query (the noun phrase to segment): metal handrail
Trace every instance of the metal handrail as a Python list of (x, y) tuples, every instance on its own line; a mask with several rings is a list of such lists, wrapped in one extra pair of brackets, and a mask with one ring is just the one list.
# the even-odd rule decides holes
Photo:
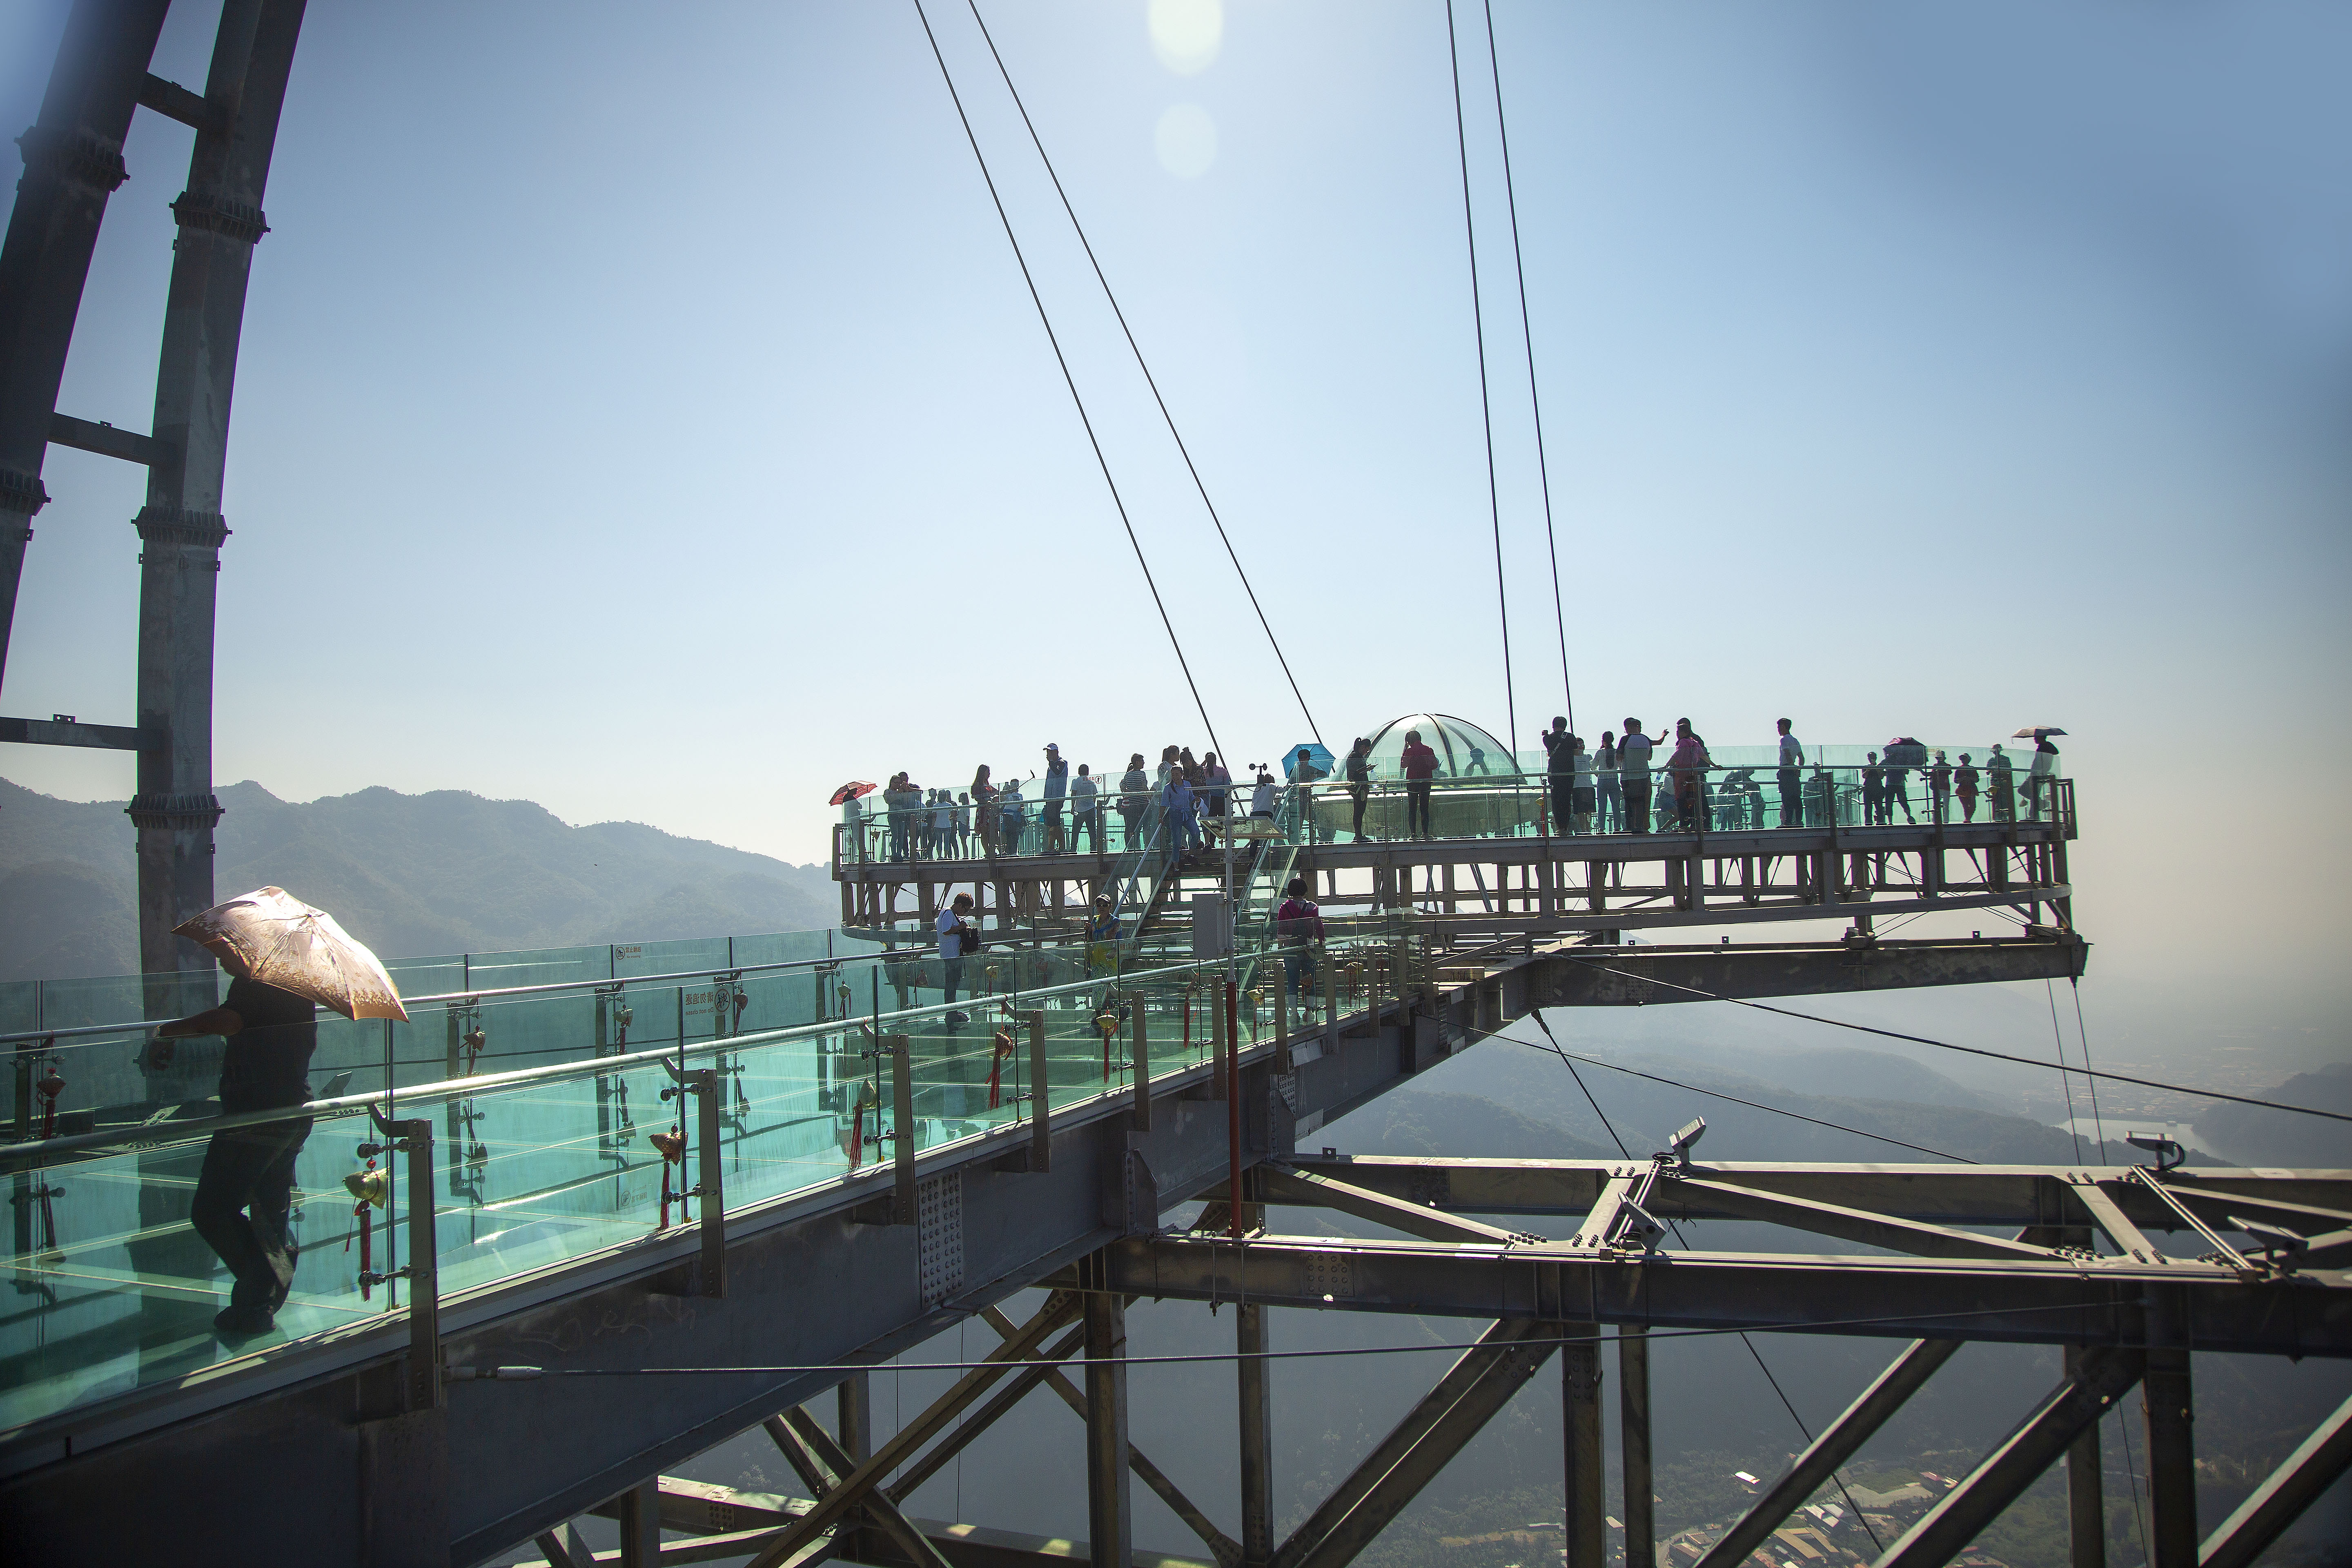
[[(639, 1067), (678, 1064), (687, 1059), (868, 1027), (937, 1016), (967, 1004), (940, 1004), (712, 1038), (691, 1045), (675, 1043), (647, 1050), (397, 1088), (398, 1100), (469, 1097), (527, 1085), (599, 1076)], [(216, 1131), (302, 1118), (340, 1118), (365, 1112), (383, 1102), (383, 1090), (308, 1101), (300, 1105), (164, 1122), (142, 1122), (0, 1146), (0, 1173), (37, 1167), (58, 1156), (122, 1145), (191, 1142)], [(1097, 991), (1103, 981), (1096, 978), (1020, 993), (1024, 1000)], [(1222, 959), (1163, 966), (1133, 977), (1139, 980), (1166, 976), (1189, 969), (1221, 970)]]

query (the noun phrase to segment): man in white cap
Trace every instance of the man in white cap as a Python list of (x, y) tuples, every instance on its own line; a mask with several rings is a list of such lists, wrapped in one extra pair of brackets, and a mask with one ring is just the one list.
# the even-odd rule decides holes
[(1043, 819), (1045, 854), (1057, 854), (1063, 851), (1062, 812), (1068, 787), (1069, 769), (1056, 744), (1049, 743), (1044, 748), (1046, 763), (1045, 773)]

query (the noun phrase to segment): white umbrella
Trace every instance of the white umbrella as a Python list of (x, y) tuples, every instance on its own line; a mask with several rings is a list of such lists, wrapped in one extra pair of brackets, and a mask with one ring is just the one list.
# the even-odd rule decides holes
[(352, 1018), (408, 1018), (391, 979), (373, 952), (347, 934), (331, 914), (308, 905), (277, 887), (266, 887), (215, 907), (173, 929), (213, 952), (231, 973), (296, 994)]
[(2040, 740), (2046, 736), (2062, 736), (2068, 733), (2064, 730), (2053, 726), (2027, 726), (2014, 732), (2012, 738), (2020, 738)]

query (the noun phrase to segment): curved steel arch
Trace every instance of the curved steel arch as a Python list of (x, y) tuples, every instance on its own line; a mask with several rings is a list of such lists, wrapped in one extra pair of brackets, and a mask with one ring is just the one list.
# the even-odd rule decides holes
[[(239, 337), (254, 246), (268, 227), (261, 205), (306, 0), (225, 0), (204, 92), (159, 79), (148, 69), (171, 0), (78, 0), (70, 15), (37, 121), (19, 140), (26, 167), (0, 255), (0, 668), (3, 671), (33, 518), (48, 499), (40, 479), (47, 445), (60, 443), (145, 466), (147, 501), (133, 521), (141, 540), (142, 581), (135, 727), (0, 721), (0, 740), (135, 749), (138, 789), (127, 810), (137, 828), (142, 970), (152, 974), (212, 966), (202, 952), (172, 938), (171, 927), (213, 902), (213, 832), (221, 812), (212, 782), (212, 680), (226, 445)], [(135, 110), (143, 106), (196, 131), (185, 189), (170, 205), (178, 223), (150, 435), (142, 437), (60, 415), (55, 405), (95, 245), (110, 195), (129, 178), (121, 151)]]

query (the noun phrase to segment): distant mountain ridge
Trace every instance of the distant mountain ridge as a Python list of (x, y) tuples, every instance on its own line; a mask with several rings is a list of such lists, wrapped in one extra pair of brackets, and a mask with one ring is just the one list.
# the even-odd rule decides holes
[[(814, 929), (835, 922), (838, 906), (827, 871), (625, 822), (572, 826), (538, 805), (445, 790), (410, 796), (381, 786), (304, 804), (285, 802), (250, 780), (223, 788), (215, 886), (222, 898), (274, 883), (333, 913), (345, 927), (387, 958)], [(137, 968), (135, 835), (121, 802), (60, 801), (0, 779), (0, 979), (47, 979), (134, 972)]]

